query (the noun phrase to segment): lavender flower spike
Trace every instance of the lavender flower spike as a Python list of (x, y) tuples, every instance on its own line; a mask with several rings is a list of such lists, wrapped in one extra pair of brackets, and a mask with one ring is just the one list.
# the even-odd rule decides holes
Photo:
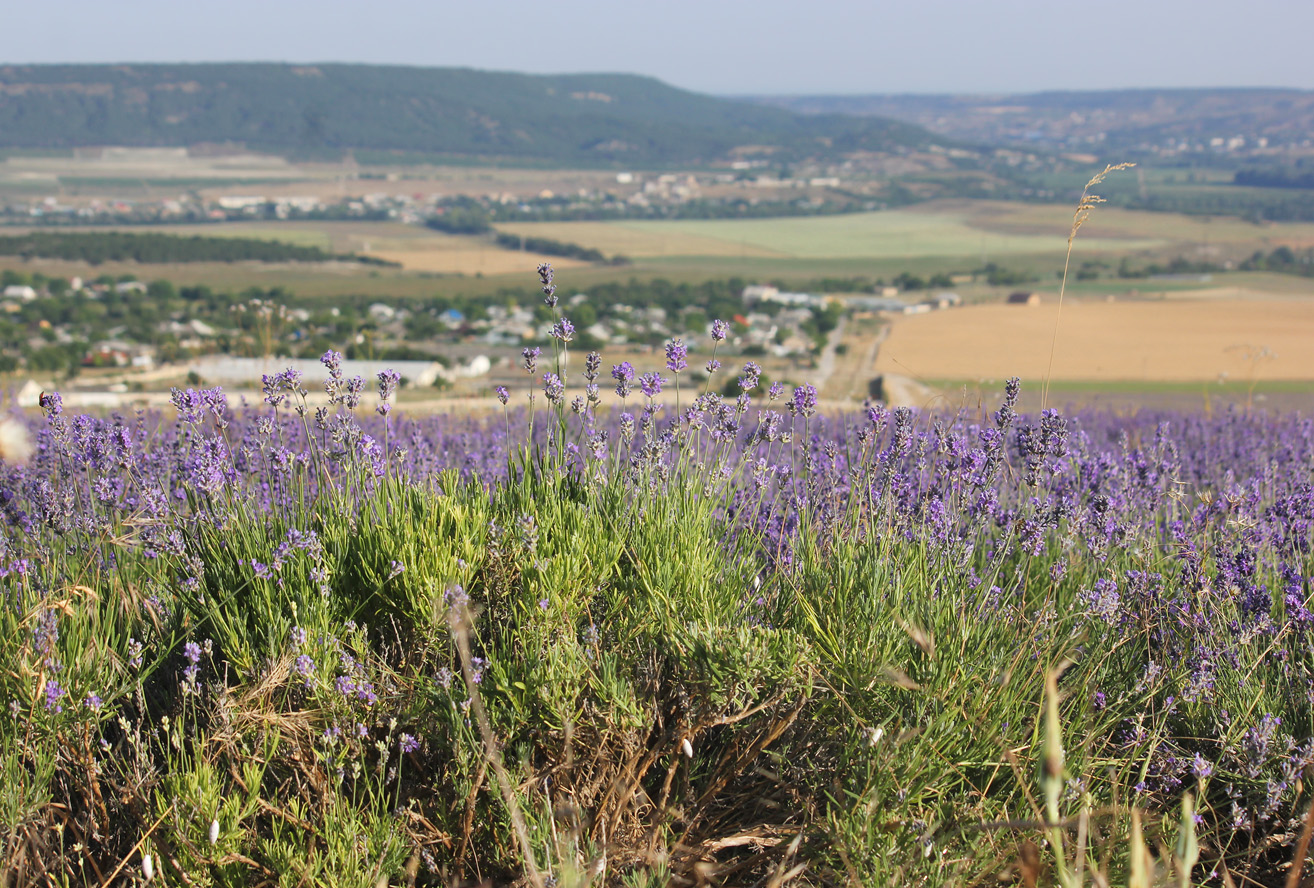
[(687, 348), (681, 338), (675, 338), (666, 344), (666, 367), (673, 373), (678, 373), (687, 368)]
[(666, 380), (656, 372), (642, 374), (639, 378), (640, 387), (646, 397), (651, 399), (659, 395)]
[(536, 373), (537, 361), (541, 353), (541, 349), (537, 347), (527, 347), (522, 350), (522, 365), (526, 372), (532, 375)]
[(631, 385), (635, 375), (634, 367), (627, 361), (618, 365), (614, 365), (611, 374), (617, 382), (615, 391), (618, 396), (623, 399), (628, 397), (631, 392)]
[(557, 298), (555, 295), (556, 288), (553, 283), (553, 271), (552, 267), (549, 263), (545, 263), (538, 266), (537, 270), (545, 297), (544, 302), (550, 308), (555, 308), (558, 302)]

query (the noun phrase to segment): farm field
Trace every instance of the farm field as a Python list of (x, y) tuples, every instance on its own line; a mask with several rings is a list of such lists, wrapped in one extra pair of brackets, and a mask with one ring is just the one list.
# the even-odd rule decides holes
[(931, 379), (1000, 380), (1016, 375), (1033, 380), (1046, 378), (1051, 346), (1054, 342), (1053, 380), (1170, 382), (1232, 380), (1314, 380), (1314, 293), (1305, 299), (1178, 299), (1148, 302), (1068, 301), (1060, 311), (1054, 302), (1038, 306), (981, 305), (894, 319), (876, 362), (877, 371)]
[[(609, 253), (621, 252), (633, 256), (716, 256), (762, 254), (779, 258), (812, 259), (842, 258), (893, 259), (936, 257), (969, 258), (1062, 252), (1068, 228), (1062, 225), (1049, 234), (1003, 232), (972, 223), (982, 217), (973, 211), (925, 208), (827, 216), (731, 220), (621, 221), (600, 224), (571, 222), (506, 224), (498, 227), (513, 234), (535, 235), (584, 244)], [(1083, 243), (1089, 251), (1148, 250), (1164, 245), (1164, 238), (1101, 238), (1095, 235)]]
[[(1038, 290), (1055, 289), (1071, 220), (1070, 207), (959, 200), (869, 214), (759, 220), (527, 223), (500, 225), (502, 231), (567, 241), (633, 260), (631, 265), (613, 267), (500, 249), (486, 237), (455, 236), (396, 222), (230, 222), (212, 225), (145, 226), (140, 229), (187, 235), (270, 238), (342, 252), (365, 253), (401, 263), (402, 269), (325, 267), (186, 266), (83, 265), (36, 260), (22, 263), (23, 269), (66, 276), (135, 273), (215, 286), (283, 286), (300, 294), (328, 297), (369, 292), (382, 296), (492, 293), (501, 287), (519, 287), (537, 264), (548, 258), (579, 285), (659, 276), (681, 283), (729, 276), (803, 283), (823, 277), (863, 276), (891, 278), (902, 272), (924, 275), (971, 270), (991, 260), (1039, 275)], [(1314, 243), (1314, 225), (1291, 224), (1259, 226), (1237, 220), (1190, 217), (1102, 208), (1084, 229), (1073, 257), (1076, 264), (1093, 259), (1115, 266), (1124, 255), (1140, 263), (1180, 256), (1216, 262), (1240, 260), (1257, 250)], [(1190, 287), (1179, 282), (1123, 280), (1105, 277), (1097, 281), (1069, 281), (1073, 293), (1169, 292)], [(1258, 290), (1295, 287), (1267, 274), (1252, 284)]]
[[(326, 432), (311, 431), (295, 410), (323, 380), (278, 373), (248, 408), (218, 389), (175, 392), (163, 414), (84, 418), (49, 396), (43, 415), (6, 417), (0, 463), (0, 656), (0, 691), (20, 716), (0, 721), (0, 766), (9, 781), (0, 833), (4, 867), (22, 878), (125, 871), (167, 883), (244, 884), (275, 871), (311, 884), (584, 883), (572, 874), (597, 872), (597, 885), (753, 884), (789, 867), (797, 884), (996, 884), (1080, 869), (1126, 885), (1143, 847), (1167, 849), (1154, 864), (1177, 884), (1225, 871), (1234, 883), (1279, 884), (1292, 857), (1310, 789), (1284, 777), (1314, 765), (1314, 665), (1309, 648), (1313, 442), (1304, 418), (1258, 412), (1017, 414), (1018, 383), (1000, 387), (998, 411), (826, 413), (809, 387), (761, 393), (751, 366), (720, 371), (744, 379), (745, 401), (702, 397), (678, 417), (669, 381), (682, 356), (675, 346), (617, 377), (633, 385), (627, 403), (604, 391), (601, 414), (571, 412), (548, 375), (531, 421), (523, 386), (494, 414), (406, 416), (386, 372), (358, 406), (326, 354)], [(545, 355), (526, 382), (557, 366)]]

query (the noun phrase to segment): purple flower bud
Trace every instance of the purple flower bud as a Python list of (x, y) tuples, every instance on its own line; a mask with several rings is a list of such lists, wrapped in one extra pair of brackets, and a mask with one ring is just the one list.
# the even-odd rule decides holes
[(57, 392), (41, 392), (39, 399), (39, 405), (45, 412), (48, 419), (52, 419), (63, 412), (62, 396)]
[(522, 365), (527, 373), (532, 375), (536, 373), (537, 362), (542, 350), (538, 347), (527, 347), (522, 350)]
[(341, 365), (343, 358), (341, 354), (333, 350), (328, 350), (320, 357), (320, 363), (324, 365), (333, 379), (340, 379), (342, 375)]
[(629, 396), (631, 392), (631, 384), (635, 376), (635, 372), (633, 366), (627, 361), (618, 365), (614, 365), (611, 374), (613, 378), (617, 381), (616, 390), (617, 395), (623, 399)]
[(559, 404), (563, 401), (565, 389), (564, 384), (556, 373), (547, 373), (543, 375), (543, 387), (545, 395), (549, 401), (554, 404)]
[(729, 330), (729, 326), (727, 322), (720, 319), (712, 321), (710, 334), (713, 341), (718, 343), (723, 341), (727, 338)]
[(650, 399), (655, 397), (661, 393), (662, 388), (666, 381), (664, 377), (655, 372), (642, 374), (639, 378), (640, 387), (646, 397)]
[(811, 383), (795, 388), (791, 404), (792, 411), (797, 415), (808, 417), (814, 414), (818, 401), (816, 388)]
[(379, 372), (377, 376), (379, 396), (382, 401), (388, 401), (395, 392), (400, 382), (400, 375), (397, 371), (390, 369)]
[(575, 328), (569, 319), (562, 317), (553, 325), (549, 335), (563, 343), (569, 343), (574, 338)]
[(540, 278), (542, 289), (545, 295), (544, 303), (550, 308), (555, 308), (558, 301), (555, 295), (556, 288), (553, 283), (553, 270), (551, 264), (545, 263), (537, 267), (537, 271)]
[(750, 391), (758, 386), (761, 374), (761, 367), (753, 361), (745, 362), (742, 373), (745, 374), (738, 380), (742, 391), (746, 392)]
[(687, 348), (681, 338), (675, 338), (666, 344), (666, 366), (672, 373), (678, 373), (687, 368)]
[(61, 700), (66, 694), (65, 690), (53, 679), (49, 679), (45, 684), (44, 690), (45, 696), (45, 707), (48, 711), (59, 713), (63, 711)]
[(509, 392), (507, 388), (503, 386), (497, 386), (495, 389), (496, 396), (502, 405), (507, 405), (509, 401)]

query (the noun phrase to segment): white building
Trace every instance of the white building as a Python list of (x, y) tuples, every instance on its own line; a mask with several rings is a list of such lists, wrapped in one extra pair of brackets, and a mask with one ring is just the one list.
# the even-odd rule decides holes
[(34, 300), (37, 296), (37, 292), (33, 287), (26, 285), (9, 285), (3, 289), (3, 297), (10, 299), (19, 299), (25, 301), (29, 301)]

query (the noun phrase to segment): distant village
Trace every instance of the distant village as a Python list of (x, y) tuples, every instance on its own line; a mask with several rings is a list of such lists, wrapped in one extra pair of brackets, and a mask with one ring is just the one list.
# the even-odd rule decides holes
[[(416, 305), (398, 306), (379, 300), (358, 307), (291, 307), (256, 298), (227, 307), (227, 313), (198, 317), (196, 311), (166, 312), (145, 324), (84, 328), (75, 322), (53, 323), (45, 317), (28, 327), (27, 352), (34, 357), (55, 349), (78, 349), (75, 359), (81, 371), (109, 371), (82, 380), (102, 379), (109, 394), (125, 393), (139, 384), (185, 375), (207, 384), (256, 385), (262, 374), (296, 365), (310, 379), (321, 375), (317, 358), (325, 344), (348, 351), (349, 372), (370, 378), (385, 366), (397, 369), (409, 388), (446, 387), (514, 369), (522, 346), (546, 343), (552, 325), (537, 308), (506, 301), (482, 304), (468, 311), (453, 306), (437, 312)], [(880, 287), (877, 292), (835, 295), (789, 291), (757, 283), (744, 286), (731, 321), (730, 347), (743, 356), (773, 357), (808, 366), (821, 349), (827, 328), (818, 326), (818, 317), (857, 313), (913, 314), (954, 308), (963, 302), (956, 292), (943, 291), (913, 300), (893, 287)], [(654, 351), (664, 339), (682, 335), (693, 349), (707, 344), (707, 317), (699, 309), (673, 311), (654, 305), (609, 304), (601, 313), (582, 292), (562, 300), (566, 315), (590, 321), (578, 329), (577, 347)], [(47, 301), (70, 300), (146, 304), (152, 299), (168, 300), (174, 293), (172, 285), (113, 279), (12, 282), (15, 273), (6, 272), (8, 282), (0, 292), (0, 321), (23, 322)], [(31, 359), (26, 367), (10, 366), (7, 370), (46, 379), (55, 368)], [(344, 328), (355, 331), (344, 345), (325, 338)]]

